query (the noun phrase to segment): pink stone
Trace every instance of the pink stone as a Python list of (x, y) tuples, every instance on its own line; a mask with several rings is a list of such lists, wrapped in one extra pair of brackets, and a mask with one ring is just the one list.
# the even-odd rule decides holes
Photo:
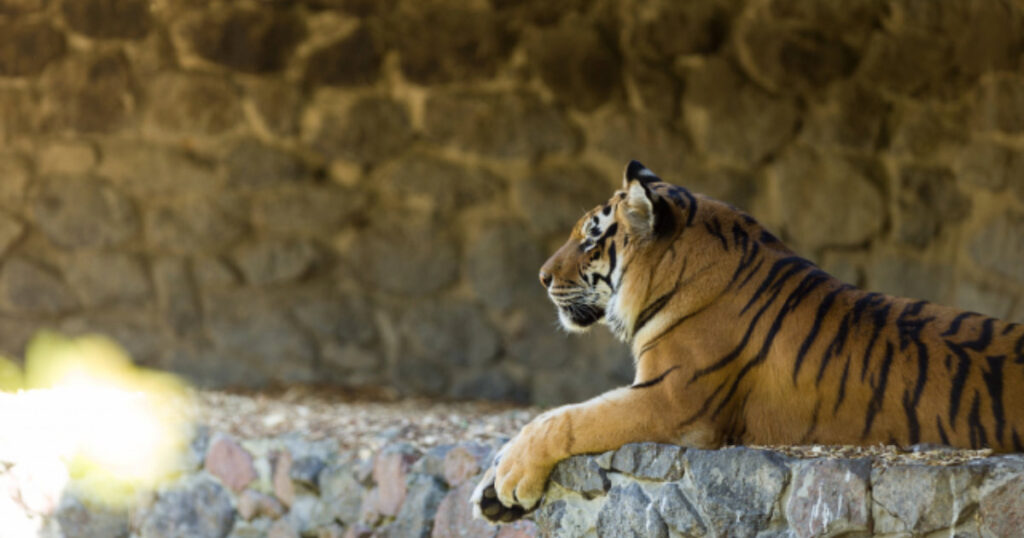
[(256, 517), (267, 517), (271, 519), (278, 519), (284, 514), (286, 510), (278, 500), (271, 496), (251, 489), (247, 489), (237, 496), (236, 508), (239, 514), (244, 520), (249, 521)]
[(343, 538), (372, 538), (374, 535), (373, 529), (361, 524), (356, 524), (349, 528)]
[(295, 495), (295, 490), (290, 475), (292, 463), (292, 458), (289, 452), (287, 450), (277, 453), (274, 459), (273, 480), (274, 493), (279, 500), (286, 506), (290, 507), (294, 501)]
[(475, 486), (470, 482), (466, 482), (448, 492), (438, 507), (431, 536), (431, 538), (494, 538), (498, 529), (484, 520), (474, 519), (471, 503), (469, 499)]
[(538, 527), (533, 521), (527, 520), (520, 520), (513, 523), (501, 525), (496, 538), (536, 538), (541, 535)]
[(379, 514), (393, 517), (397, 515), (406, 496), (406, 477), (409, 467), (419, 458), (418, 454), (400, 450), (386, 451), (378, 455), (374, 463), (373, 475), (377, 485), (377, 492), (376, 507)]
[(229, 437), (224, 436), (216, 439), (209, 448), (205, 463), (205, 470), (237, 493), (242, 491), (248, 484), (257, 478), (251, 455), (235, 441)]
[(992, 536), (1020, 536), (1021, 529), (1024, 528), (1024, 505), (1021, 501), (1024, 497), (1024, 481), (1017, 478), (1009, 481), (1005, 484), (990, 492), (981, 500), (979, 510), (983, 531), (987, 531)]
[(444, 476), (449, 485), (454, 487), (475, 476), (484, 468), (490, 450), (487, 446), (473, 443), (468, 443), (453, 447), (446, 455), (443, 464)]
[(267, 538), (300, 538), (299, 533), (294, 529), (291, 526), (285, 519), (281, 519), (272, 524), (267, 533)]

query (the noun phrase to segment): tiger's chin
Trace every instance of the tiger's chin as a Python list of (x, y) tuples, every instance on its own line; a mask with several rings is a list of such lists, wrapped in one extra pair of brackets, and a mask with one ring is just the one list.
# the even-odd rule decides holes
[(605, 312), (603, 308), (587, 305), (575, 305), (571, 306), (558, 308), (560, 323), (568, 332), (582, 333), (587, 331), (596, 323), (604, 318)]

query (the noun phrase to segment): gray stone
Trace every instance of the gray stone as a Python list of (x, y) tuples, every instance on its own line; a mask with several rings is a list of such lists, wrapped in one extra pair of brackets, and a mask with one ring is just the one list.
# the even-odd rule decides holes
[(557, 27), (538, 30), (527, 39), (526, 48), (529, 59), (544, 82), (563, 103), (586, 111), (591, 111), (603, 104), (621, 88), (621, 69), (619, 55), (599, 33), (597, 29), (571, 17)]
[(311, 146), (329, 159), (341, 158), (362, 164), (375, 164), (380, 161), (392, 158), (406, 149), (414, 138), (408, 112), (402, 104), (387, 98), (375, 97), (365, 97), (353, 103), (344, 115), (340, 115), (333, 111), (325, 111), (319, 130), (314, 134)]
[(336, 295), (326, 292), (322, 298), (310, 298), (299, 301), (292, 307), (292, 311), (299, 322), (319, 339), (330, 342), (364, 344), (371, 342), (376, 336), (377, 332), (373, 319), (373, 311), (370, 304), (361, 296), (353, 294)]
[[(460, 5), (417, 3), (397, 12), (385, 25), (388, 44), (394, 46), (399, 53), (401, 70), (406, 79), (419, 84), (436, 84), (492, 77), (510, 51), (514, 41), (504, 19), (486, 9), (465, 8)], [(423, 24), (428, 19), (431, 24)], [(423, 43), (431, 43), (426, 48)]]
[(592, 499), (608, 492), (611, 484), (604, 469), (598, 466), (593, 456), (580, 455), (571, 457), (558, 463), (552, 473), (550, 480), (567, 489), (580, 494), (586, 499)]
[(0, 271), (0, 304), (6, 311), (21, 314), (31, 314), (54, 315), (68, 312), (76, 307), (77, 303), (71, 291), (56, 273), (42, 266), (22, 258), (11, 258), (5, 261)]
[(375, 32), (365, 25), (361, 25), (346, 36), (313, 52), (309, 58), (304, 76), (305, 82), (308, 86), (325, 85), (346, 87), (371, 84), (379, 77), (384, 53), (384, 46)]
[(329, 520), (337, 519), (346, 526), (354, 525), (358, 521), (361, 502), (364, 491), (363, 487), (355, 477), (351, 464), (333, 464), (324, 469), (320, 475), (321, 505), (326, 512)]
[(135, 210), (128, 199), (105, 182), (86, 177), (50, 177), (43, 180), (33, 205), (35, 223), (53, 243), (61, 247), (70, 248), (116, 246), (135, 236), (138, 229), (138, 221)]
[[(827, 156), (808, 148), (793, 148), (771, 167), (780, 191), (778, 213), (784, 220), (781, 232), (789, 239), (797, 250), (843, 245), (848, 246), (859, 244), (867, 240), (883, 229), (886, 219), (886, 205), (878, 186), (884, 179), (881, 167), (873, 162)], [(843, 200), (843, 204), (836, 204), (835, 200)]]
[(873, 470), (871, 474), (871, 495), (873, 502), (873, 529), (875, 533), (909, 532), (924, 534), (954, 526), (974, 510), (976, 500), (973, 492), (983, 477), (984, 469), (964, 466), (952, 468), (921, 465), (896, 465)]
[(412, 473), (432, 476), (444, 480), (449, 486), (453, 486), (457, 484), (445, 479), (445, 463), (447, 458), (455, 446), (450, 444), (431, 447), (425, 450), (420, 459), (415, 462), (410, 469)]
[(1018, 74), (1005, 73), (1007, 74), (995, 74), (983, 80), (979, 89), (976, 93), (972, 113), (971, 123), (977, 129), (985, 131), (996, 131), (1008, 134), (1018, 134), (1024, 131), (1024, 78)]
[(979, 505), (978, 516), (981, 521), (981, 527), (982, 535), (995, 537), (1004, 536), (1012, 536), (1018, 534), (1024, 525), (1024, 505), (1021, 501), (1024, 497), (1024, 481), (1017, 477), (990, 491), (981, 498)]
[(687, 74), (687, 89), (684, 99), (684, 111), (687, 124), (698, 148), (709, 155), (744, 166), (753, 166), (775, 155), (795, 134), (799, 118), (796, 104), (790, 99), (771, 95), (746, 81), (726, 60), (711, 61)]
[(323, 459), (316, 456), (307, 456), (296, 459), (293, 463), (290, 469), (290, 478), (294, 481), (306, 487), (315, 491), (320, 491), (320, 477), (327, 464)]
[(519, 207), (526, 217), (527, 223), (540, 234), (558, 233), (567, 237), (578, 219), (582, 217), (582, 212), (608, 200), (621, 183), (619, 177), (609, 178), (586, 166), (568, 166), (562, 165), (541, 168), (528, 179), (514, 183), (514, 192)]
[(137, 85), (128, 59), (124, 53), (114, 50), (99, 50), (79, 53), (44, 73), (43, 79), (48, 91), (44, 94), (41, 121), (46, 129), (52, 131), (70, 130), (82, 133), (114, 133), (134, 121), (133, 113), (137, 97)]
[(234, 521), (235, 513), (229, 493), (221, 486), (211, 479), (197, 478), (178, 484), (172, 489), (162, 492), (139, 525), (139, 538), (176, 538), (182, 536), (192, 536), (198, 538), (220, 538), (226, 536), (231, 530)]
[[(5, 22), (0, 25), (0, 76), (9, 77), (17, 77), (38, 75), (52, 62), (64, 54), (67, 46), (64, 36), (50, 24), (41, 21), (32, 23), (23, 23)], [(27, 55), (25, 51), (33, 51)]]
[(153, 24), (147, 0), (77, 0), (61, 2), (64, 19), (72, 30), (93, 38), (106, 39), (140, 39), (148, 33)]
[(300, 159), (293, 155), (252, 138), (245, 138), (236, 143), (231, 149), (225, 159), (228, 172), (228, 186), (239, 188), (259, 188), (291, 183), (305, 179), (307, 175), (306, 168)]
[(412, 394), (432, 396), (439, 396), (446, 393), (446, 389), (449, 384), (450, 372), (444, 364), (435, 360), (430, 362), (402, 357), (394, 369), (391, 383), (401, 390), (403, 394)]
[(252, 202), (253, 221), (256, 227), (274, 233), (286, 234), (327, 235), (351, 221), (362, 207), (364, 198), (360, 191), (330, 186), (305, 186), (285, 189), (259, 195)]
[(201, 313), (198, 301), (186, 260), (178, 258), (159, 258), (151, 262), (152, 276), (157, 296), (157, 303), (167, 323), (177, 336), (194, 335), (202, 329), (201, 322)]
[(157, 76), (148, 83), (147, 93), (149, 97), (148, 118), (156, 129), (182, 134), (209, 135), (220, 135), (232, 129), (243, 121), (243, 113), (237, 91), (227, 79), (210, 74), (184, 73), (174, 73), (168, 72)]
[(997, 215), (989, 220), (974, 236), (969, 242), (969, 250), (974, 261), (984, 268), (991, 270), (1018, 281), (1024, 281), (1024, 274), (1021, 269), (1024, 265), (1024, 214), (1009, 212)]
[(400, 201), (410, 208), (427, 209), (443, 217), (449, 217), (469, 207), (492, 199), (505, 188), (503, 180), (487, 171), (476, 167), (465, 167), (450, 161), (419, 153), (414, 153), (385, 166), (378, 181), (387, 197)]
[(408, 485), (408, 493), (394, 521), (387, 527), (387, 535), (397, 537), (429, 537), (433, 524), (433, 519), (446, 492), (443, 482), (434, 477), (423, 475), (412, 475)]
[(248, 73), (266, 73), (278, 71), (284, 68), (297, 45), (305, 38), (306, 32), (305, 24), (296, 10), (282, 9), (269, 10), (240, 7), (218, 10), (206, 10), (201, 17), (197, 16), (188, 32), (189, 37), (196, 52), (204, 58), (232, 69)]
[(924, 299), (942, 304), (952, 303), (951, 295), (953, 285), (952, 270), (948, 264), (922, 262), (912, 258), (894, 255), (879, 256), (866, 267), (867, 287), (872, 290), (898, 296)]
[(402, 317), (400, 325), (405, 345), (403, 355), (449, 364), (456, 369), (481, 367), (486, 365), (497, 355), (500, 343), (498, 334), (487, 321), (480, 309), (471, 303), (431, 300), (408, 307)]
[(190, 196), (186, 198), (162, 200), (148, 206), (144, 221), (146, 240), (150, 246), (164, 253), (183, 254), (190, 254), (219, 251), (235, 243), (245, 232), (247, 228), (243, 207), (235, 204), (236, 200), (228, 196), (213, 197), (197, 196)]
[(792, 468), (793, 472), (790, 495), (784, 507), (786, 518), (795, 535), (800, 538), (856, 532), (867, 532), (871, 530), (871, 506), (870, 491), (871, 461), (866, 459), (853, 460), (822, 459), (797, 462)]
[(470, 241), (466, 249), (465, 258), (465, 270), (473, 287), (481, 301), (492, 308), (503, 309), (522, 305), (521, 292), (537, 286), (536, 277), (543, 260), (536, 241), (524, 231), (524, 224), (509, 220), (485, 224)]
[(311, 272), (322, 259), (322, 255), (316, 246), (309, 241), (297, 240), (266, 240), (257, 242), (244, 244), (234, 250), (233, 261), (240, 269), (247, 282), (254, 285), (264, 285), (299, 280)]
[(487, 367), (481, 372), (477, 372), (469, 375), (461, 374), (457, 376), (449, 391), (450, 396), (457, 399), (470, 400), (485, 400), (526, 403), (528, 399), (526, 388), (514, 379), (511, 373), (503, 369), (492, 367)]
[(98, 174), (134, 195), (148, 199), (159, 196), (183, 196), (216, 191), (222, 186), (212, 164), (192, 153), (184, 146), (159, 146), (133, 140), (105, 142), (101, 147), (102, 156)]
[(955, 299), (952, 304), (958, 308), (1004, 319), (1011, 319), (1013, 315), (1013, 304), (1014, 298), (1013, 294), (967, 279), (961, 279), (956, 282)]
[(68, 492), (61, 496), (60, 503), (52, 517), (59, 522), (63, 538), (92, 538), (100, 536), (113, 537), (127, 537), (129, 533), (129, 520), (130, 516), (127, 510), (106, 507), (99, 503), (87, 503)]
[(614, 452), (610, 462), (610, 469), (630, 475), (637, 478), (652, 480), (674, 481), (683, 477), (684, 469), (682, 457), (685, 452), (684, 448), (674, 445), (655, 443), (631, 443), (623, 446)]
[(83, 306), (91, 308), (123, 304), (141, 304), (149, 300), (152, 296), (149, 280), (141, 261), (137, 258), (127, 254), (96, 251), (84, 251), (73, 254), (65, 263), (64, 272), (67, 282), (76, 292)]
[(407, 214), (399, 218), (388, 214), (375, 221), (362, 232), (360, 239), (345, 256), (351, 273), (365, 284), (382, 291), (410, 295), (430, 294), (441, 289), (455, 281), (458, 271), (458, 250), (451, 233), (440, 227), (432, 219)]
[(424, 120), (427, 137), (438, 143), (447, 144), (464, 151), (500, 158), (534, 158), (542, 154), (572, 152), (580, 146), (580, 134), (557, 109), (543, 103), (535, 95), (524, 93), (483, 93), (475, 91), (442, 93), (433, 95), (427, 100)]
[(647, 510), (650, 504), (650, 500), (638, 483), (630, 483), (624, 486), (615, 486), (610, 490), (608, 500), (599, 512), (597, 522), (597, 537), (605, 537), (668, 538), (667, 529), (657, 512)]
[(56, 328), (69, 335), (103, 334), (110, 338), (123, 347), (128, 355), (138, 364), (147, 366), (155, 364), (157, 359), (165, 353), (167, 344), (163, 337), (162, 327), (155, 318), (155, 314), (144, 306), (107, 311), (91, 312), (63, 319)]
[(472, 506), (470, 499), (476, 484), (471, 481), (467, 481), (449, 491), (439, 505), (432, 527), (431, 538), (494, 538), (498, 531), (496, 527), (487, 521), (474, 518)]
[(754, 536), (758, 530), (765, 528), (789, 479), (789, 470), (780, 456), (771, 452), (736, 447), (717, 450), (688, 449), (683, 456), (688, 462), (688, 477), (695, 490), (694, 501), (704, 514), (704, 524), (713, 535), (743, 536)]
[(963, 220), (970, 214), (971, 202), (956, 186), (956, 181), (952, 172), (946, 167), (910, 165), (902, 168), (900, 174), (899, 217), (897, 230), (901, 240), (916, 247), (925, 247), (937, 236), (944, 227), (955, 224)]
[(652, 503), (664, 521), (671, 530), (681, 533), (685, 536), (701, 537), (706, 535), (707, 530), (697, 510), (676, 484), (669, 484), (659, 491)]
[(533, 513), (532, 517), (541, 529), (545, 529), (540, 533), (547, 538), (575, 538), (589, 535), (594, 537), (597, 525), (597, 512), (578, 503), (565, 500), (558, 500), (553, 502), (547, 502), (541, 505), (539, 509)]

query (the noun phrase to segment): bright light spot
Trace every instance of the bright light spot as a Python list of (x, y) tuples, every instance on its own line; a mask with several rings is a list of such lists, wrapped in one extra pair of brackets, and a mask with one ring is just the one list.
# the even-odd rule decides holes
[[(12, 465), (11, 471), (22, 469), (31, 485), (22, 484), (21, 501), (27, 508), (43, 513), (53, 509), (62, 489), (69, 480), (94, 500), (117, 506), (124, 506), (133, 500), (137, 492), (152, 488), (175, 472), (190, 436), (185, 386), (177, 377), (136, 367), (121, 347), (107, 338), (91, 336), (70, 339), (45, 331), (36, 336), (28, 346), (23, 373), (9, 361), (0, 359), (0, 391), (0, 417), (0, 463)], [(38, 489), (39, 502), (27, 503), (25, 487)]]

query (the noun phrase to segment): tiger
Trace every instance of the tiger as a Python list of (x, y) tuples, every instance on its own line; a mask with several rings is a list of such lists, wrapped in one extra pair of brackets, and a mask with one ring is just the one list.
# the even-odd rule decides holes
[(657, 442), (706, 449), (732, 445), (943, 445), (1005, 452), (1024, 450), (1024, 325), (928, 302), (861, 290), (834, 277), (797, 254), (745, 212), (730, 205), (665, 182), (638, 161), (631, 161), (625, 168), (622, 187), (607, 202), (582, 215), (567, 240), (541, 267), (539, 277), (566, 331), (584, 332), (600, 322), (631, 349), (635, 370), (634, 382), (584, 402), (551, 409), (532, 420), (501, 449), (470, 498), (475, 514), (493, 522), (513, 521), (537, 507), (554, 464), (572, 455), (610, 451), (630, 442)]

